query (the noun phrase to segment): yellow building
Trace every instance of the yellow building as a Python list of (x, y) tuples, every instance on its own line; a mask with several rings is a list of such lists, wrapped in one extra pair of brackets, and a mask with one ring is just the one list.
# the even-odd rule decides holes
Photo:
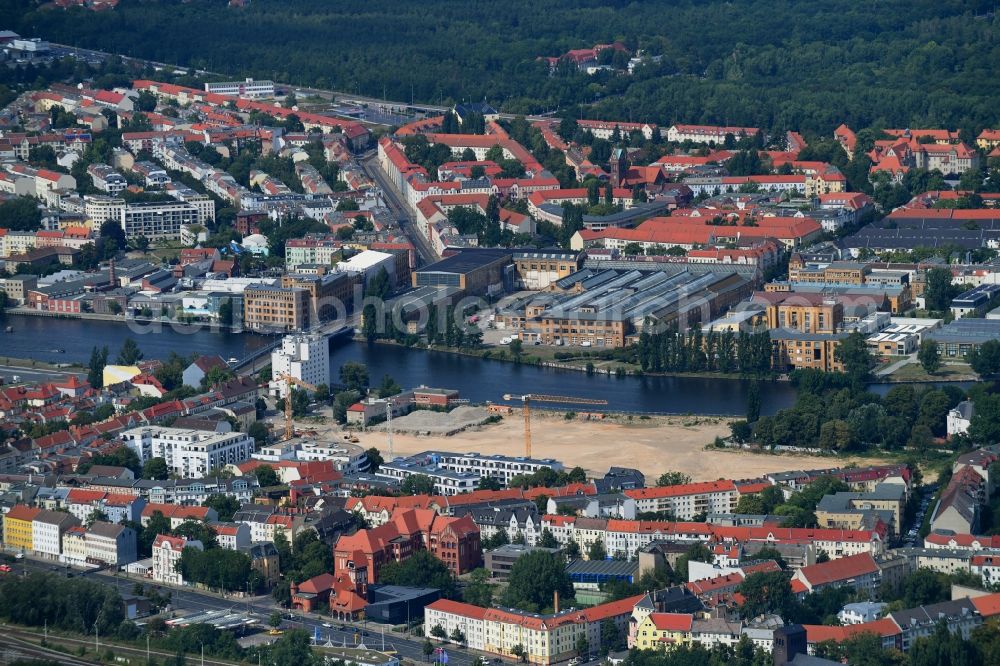
[(693, 615), (678, 613), (651, 613), (637, 626), (635, 640), (635, 647), (642, 650), (663, 650), (680, 645), (690, 645), (692, 641), (692, 633)]
[(23, 551), (31, 551), (33, 547), (33, 522), (35, 518), (42, 510), (19, 504), (13, 507), (3, 518), (4, 536), (4, 544), (7, 549)]

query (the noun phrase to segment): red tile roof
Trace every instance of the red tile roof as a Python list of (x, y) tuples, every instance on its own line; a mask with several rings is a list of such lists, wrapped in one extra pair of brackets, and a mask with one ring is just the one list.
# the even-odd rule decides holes
[(836, 559), (821, 563), (803, 567), (799, 570), (797, 575), (802, 577), (813, 588), (822, 585), (844, 581), (861, 576), (874, 573), (879, 569), (871, 553), (862, 553), (855, 555)]
[(680, 613), (653, 613), (649, 616), (657, 630), (663, 631), (686, 632), (690, 632), (693, 624), (693, 615)]

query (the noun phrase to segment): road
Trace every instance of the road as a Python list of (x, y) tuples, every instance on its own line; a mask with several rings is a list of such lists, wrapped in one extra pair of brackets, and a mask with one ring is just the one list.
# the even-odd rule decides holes
[[(224, 596), (183, 588), (161, 585), (162, 592), (170, 591), (172, 612), (180, 616), (203, 612), (224, 610), (245, 613), (257, 619), (263, 627), (274, 610), (281, 610), (284, 620), (283, 628), (301, 628), (312, 637), (318, 628), (323, 644), (329, 639), (334, 645), (352, 647), (363, 641), (370, 649), (382, 650), (381, 624), (345, 623), (320, 616), (279, 609), (269, 595), (246, 598), (238, 596)], [(386, 631), (385, 636), (385, 649), (417, 662), (425, 660), (423, 650), (424, 638), (420, 636), (405, 637)], [(74, 569), (75, 574), (117, 588), (120, 595), (131, 595), (137, 581), (147, 585), (156, 584), (146, 579), (117, 575), (117, 571), (78, 571)], [(45, 561), (25, 559), (18, 561), (9, 575), (24, 575), (28, 572), (57, 570), (64, 571), (64, 566)], [(450, 664), (457, 666), (472, 666), (479, 655), (459, 649), (455, 645), (446, 645)]]
[[(57, 381), (61, 381), (71, 374), (82, 374), (77, 372), (40, 368), (34, 368), (12, 365), (0, 364), (0, 377), (2, 377), (5, 385), (16, 383), (40, 383)], [(15, 383), (14, 377), (18, 378)]]
[(431, 246), (427, 238), (419, 231), (402, 195), (383, 172), (377, 161), (377, 154), (373, 154), (360, 160), (362, 167), (371, 179), (377, 183), (389, 208), (400, 223), (402, 230), (413, 243), (418, 256), (420, 265), (426, 265), (438, 260), (438, 256)]

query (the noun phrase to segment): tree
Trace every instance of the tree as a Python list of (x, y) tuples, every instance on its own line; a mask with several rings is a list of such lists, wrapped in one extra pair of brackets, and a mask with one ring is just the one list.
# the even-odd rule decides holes
[(568, 541), (564, 550), (567, 559), (572, 560), (581, 558), (581, 550), (579, 544), (575, 540), (571, 538)]
[(379, 450), (375, 447), (368, 448), (365, 453), (368, 463), (368, 472), (373, 473), (377, 472), (384, 460)]
[(324, 404), (330, 401), (330, 391), (328, 385), (324, 383), (325, 384), (319, 384), (313, 394), (313, 398), (319, 403)]
[(464, 632), (462, 632), (460, 628), (456, 626), (453, 631), (450, 637), (451, 641), (461, 645), (465, 643), (466, 639)]
[(688, 484), (691, 483), (691, 477), (681, 472), (665, 472), (658, 477), (656, 484), (659, 487), (663, 487)]
[(748, 388), (747, 405), (747, 415), (746, 422), (753, 423), (759, 419), (761, 406), (761, 400), (759, 382), (756, 380), (752, 380)]
[(434, 652), (435, 648), (433, 644), (429, 639), (426, 639), (422, 646), (422, 651), (424, 655), (426, 660), (429, 661), (431, 656)]
[(558, 542), (549, 528), (545, 527), (542, 531), (538, 546), (545, 548), (558, 548), (559, 546)]
[(282, 617), (281, 613), (277, 611), (273, 611), (270, 615), (268, 621), (268, 625), (276, 629), (281, 626), (282, 622)]
[(742, 615), (748, 618), (752, 618), (765, 613), (776, 613), (784, 617), (792, 610), (795, 602), (788, 577), (783, 571), (756, 573), (747, 576), (739, 586), (738, 591), (744, 596), (745, 600), (741, 610)]
[(405, 495), (428, 495), (434, 493), (434, 481), (430, 476), (423, 474), (412, 474), (404, 479), (400, 486), (400, 491)]
[(554, 595), (557, 591), (562, 599), (568, 601), (574, 597), (574, 588), (566, 572), (563, 558), (546, 551), (532, 551), (518, 558), (512, 566), (508, 581), (508, 587), (503, 596), (503, 605), (520, 609), (530, 612), (539, 612), (543, 609), (552, 607)]
[(491, 607), (493, 596), (493, 585), (489, 584), (490, 573), (485, 569), (480, 567), (472, 571), (470, 575), (470, 581), (465, 587), (463, 591), (463, 600), (468, 603), (485, 608)]
[(103, 388), (103, 372), (104, 368), (107, 363), (108, 353), (108, 346), (103, 346), (100, 350), (97, 346), (93, 347), (88, 365), (88, 371), (87, 380), (91, 387), (98, 389)]
[(253, 471), (253, 473), (257, 479), (258, 483), (261, 488), (277, 486), (281, 484), (281, 482), (274, 468), (268, 465), (258, 465)]
[(402, 392), (402, 389), (398, 383), (389, 375), (385, 374), (382, 379), (381, 383), (378, 390), (378, 394), (380, 398), (387, 398)]
[(940, 352), (938, 344), (935, 340), (925, 338), (921, 343), (918, 353), (918, 360), (925, 371), (929, 374), (934, 374), (940, 368), (941, 364)]
[(527, 652), (522, 644), (515, 644), (511, 649), (511, 654), (516, 657), (517, 657), (520, 662), (524, 662), (526, 660)]
[(952, 272), (949, 268), (932, 268), (926, 271), (924, 296), (926, 308), (931, 311), (942, 312), (948, 309), (951, 298)]
[(523, 342), (518, 338), (514, 338), (509, 344), (509, 350), (511, 354), (516, 360), (520, 360), (523, 353)]
[(342, 365), (339, 372), (340, 381), (348, 390), (355, 391), (362, 394), (366, 391), (369, 381), (369, 376), (366, 364), (353, 361), (349, 361)]
[(208, 496), (202, 505), (216, 510), (219, 522), (228, 522), (232, 521), (233, 516), (241, 507), (239, 500), (235, 496), (218, 493), (213, 493)]
[(607, 554), (602, 539), (597, 539), (592, 543), (588, 549), (588, 559), (594, 561), (599, 561), (607, 559)]
[(442, 640), (448, 640), (448, 635), (445, 629), (439, 624), (435, 624), (430, 631), (431, 635)]
[(974, 398), (974, 411), (968, 431), (969, 436), (972, 441), (986, 445), (1000, 441), (1000, 394), (984, 394)]
[(120, 351), (117, 358), (117, 365), (132, 366), (142, 359), (144, 355), (133, 338), (126, 338)]
[(875, 363), (864, 337), (859, 331), (854, 331), (840, 341), (835, 350), (835, 358), (844, 365), (845, 372), (855, 386), (863, 386), (869, 380), (871, 371)]
[(981, 376), (986, 377), (992, 376), (1000, 373), (1000, 341), (996, 340), (988, 340), (975, 349), (967, 355), (967, 359), (973, 370)]
[(338, 393), (334, 399), (332, 410), (332, 414), (335, 421), (340, 424), (346, 423), (347, 417), (347, 412), (348, 408), (357, 402), (361, 397), (359, 392), (350, 390), (346, 390)]
[(823, 449), (833, 451), (844, 451), (850, 449), (854, 443), (854, 432), (851, 427), (845, 420), (835, 419), (824, 423), (820, 428), (818, 446)]
[(457, 586), (454, 576), (445, 564), (426, 550), (419, 550), (410, 557), (402, 562), (390, 562), (381, 568), (379, 582), (383, 583), (413, 587), (425, 587), (440, 589), (443, 597), (453, 599), (457, 597)]
[(581, 635), (576, 641), (574, 646), (576, 651), (578, 655), (582, 658), (589, 654), (589, 642), (585, 636)]
[(496, 477), (490, 476), (482, 476), (477, 483), (477, 490), (501, 490), (502, 486), (501, 482)]
[(42, 213), (38, 203), (34, 198), (26, 196), (20, 196), (3, 202), (0, 206), (0, 218), (3, 222), (3, 226), (12, 231), (37, 231), (41, 226)]
[(258, 449), (268, 444), (270, 436), (270, 433), (265, 422), (261, 421), (255, 421), (248, 429), (247, 434), (254, 440), (256, 449)]
[(225, 298), (220, 304), (218, 310), (218, 320), (220, 325), (225, 326), (232, 326), (234, 319), (234, 312), (231, 298)]
[(170, 473), (165, 460), (163, 457), (152, 457), (143, 465), (142, 476), (144, 479), (157, 480), (164, 480), (168, 478)]

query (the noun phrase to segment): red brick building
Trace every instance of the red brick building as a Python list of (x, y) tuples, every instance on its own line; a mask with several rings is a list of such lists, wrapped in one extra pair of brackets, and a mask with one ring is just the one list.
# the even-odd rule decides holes
[(387, 523), (371, 529), (361, 530), (350, 536), (341, 536), (334, 548), (334, 565), (336, 574), (348, 574), (363, 567), (367, 571), (370, 582), (378, 582), (381, 567), (389, 562), (403, 562), (419, 550), (425, 549), (446, 564), (454, 574), (459, 575), (481, 566), (481, 555), (480, 532), (470, 516), (459, 518), (442, 516), (429, 509), (396, 509)]

